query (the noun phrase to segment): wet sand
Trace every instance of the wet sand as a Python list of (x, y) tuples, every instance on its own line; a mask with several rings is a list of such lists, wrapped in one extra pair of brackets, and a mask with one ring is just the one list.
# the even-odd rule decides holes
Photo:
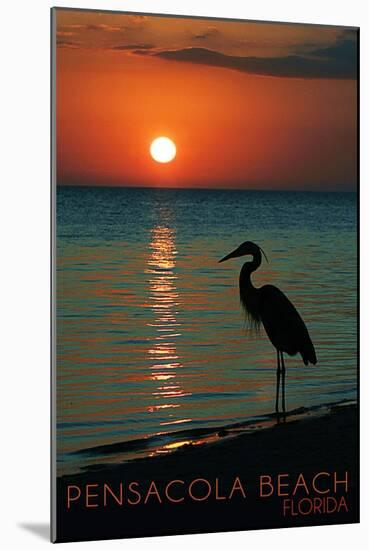
[(262, 430), (230, 437), (220, 432), (217, 441), (200, 445), (187, 445), (169, 454), (127, 462), (122, 464), (58, 478), (58, 541), (78, 540), (221, 531), (357, 522), (359, 518), (358, 505), (358, 413), (356, 405), (346, 404), (330, 408), (323, 416), (294, 416)]

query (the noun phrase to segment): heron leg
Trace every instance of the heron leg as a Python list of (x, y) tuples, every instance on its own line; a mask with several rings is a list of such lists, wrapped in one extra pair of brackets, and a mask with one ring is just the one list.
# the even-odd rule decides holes
[(282, 374), (282, 409), (284, 414), (286, 412), (285, 397), (285, 377), (286, 371), (284, 359), (283, 354), (283, 352), (281, 352)]
[(279, 350), (277, 350), (277, 370), (276, 374), (277, 378), (276, 389), (276, 399), (275, 410), (278, 415), (279, 412), (279, 395), (280, 383), (280, 379), (281, 371)]

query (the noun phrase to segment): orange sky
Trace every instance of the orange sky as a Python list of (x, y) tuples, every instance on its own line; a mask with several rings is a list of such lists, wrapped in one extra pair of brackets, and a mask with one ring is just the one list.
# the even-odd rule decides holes
[[(354, 30), (331, 27), (231, 22), (211, 20), (156, 17), (69, 10), (57, 10), (57, 171), (59, 184), (159, 186), (184, 187), (229, 187), (277, 189), (356, 189), (356, 86), (354, 49), (357, 34)], [(177, 158), (170, 164), (158, 164), (149, 155), (150, 142), (159, 135), (167, 135), (177, 144)]]

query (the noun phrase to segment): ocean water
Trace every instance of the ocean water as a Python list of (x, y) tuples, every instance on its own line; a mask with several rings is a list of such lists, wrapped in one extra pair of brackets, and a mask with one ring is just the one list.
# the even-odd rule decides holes
[[(240, 307), (238, 292), (238, 275), (244, 259), (240, 258), (219, 264), (218, 260), (246, 240), (255, 241), (269, 256), (252, 278), (256, 286), (271, 283), (281, 288), (294, 303), (305, 321), (316, 349), (318, 365), (305, 367), (300, 357), (287, 357), (286, 397), (288, 410), (356, 398), (357, 383), (356, 378), (356, 193), (335, 193), (71, 187), (59, 187), (57, 193), (57, 430), (58, 473), (74, 472), (100, 462), (119, 461), (166, 451), (196, 431), (205, 434), (222, 426), (259, 418), (274, 411), (276, 371), (276, 353), (262, 329), (258, 333), (248, 328)], [(93, 454), (88, 449), (117, 444), (118, 453)]]

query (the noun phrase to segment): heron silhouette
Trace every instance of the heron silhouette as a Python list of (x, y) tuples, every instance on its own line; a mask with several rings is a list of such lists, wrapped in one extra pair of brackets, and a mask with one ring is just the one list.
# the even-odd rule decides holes
[(285, 377), (286, 371), (283, 353), (293, 356), (300, 352), (305, 365), (317, 363), (316, 353), (307, 328), (301, 317), (292, 303), (280, 289), (272, 285), (268, 284), (258, 288), (254, 287), (251, 280), (251, 274), (260, 267), (262, 260), (262, 253), (267, 261), (265, 253), (259, 246), (251, 242), (247, 241), (219, 261), (220, 263), (230, 259), (248, 255), (252, 255), (252, 261), (245, 262), (242, 267), (239, 280), (240, 299), (246, 314), (253, 325), (257, 327), (262, 323), (270, 340), (277, 352), (277, 371), (275, 412), (279, 414), (279, 402), (280, 380), (282, 375), (282, 412), (286, 413), (285, 398)]

